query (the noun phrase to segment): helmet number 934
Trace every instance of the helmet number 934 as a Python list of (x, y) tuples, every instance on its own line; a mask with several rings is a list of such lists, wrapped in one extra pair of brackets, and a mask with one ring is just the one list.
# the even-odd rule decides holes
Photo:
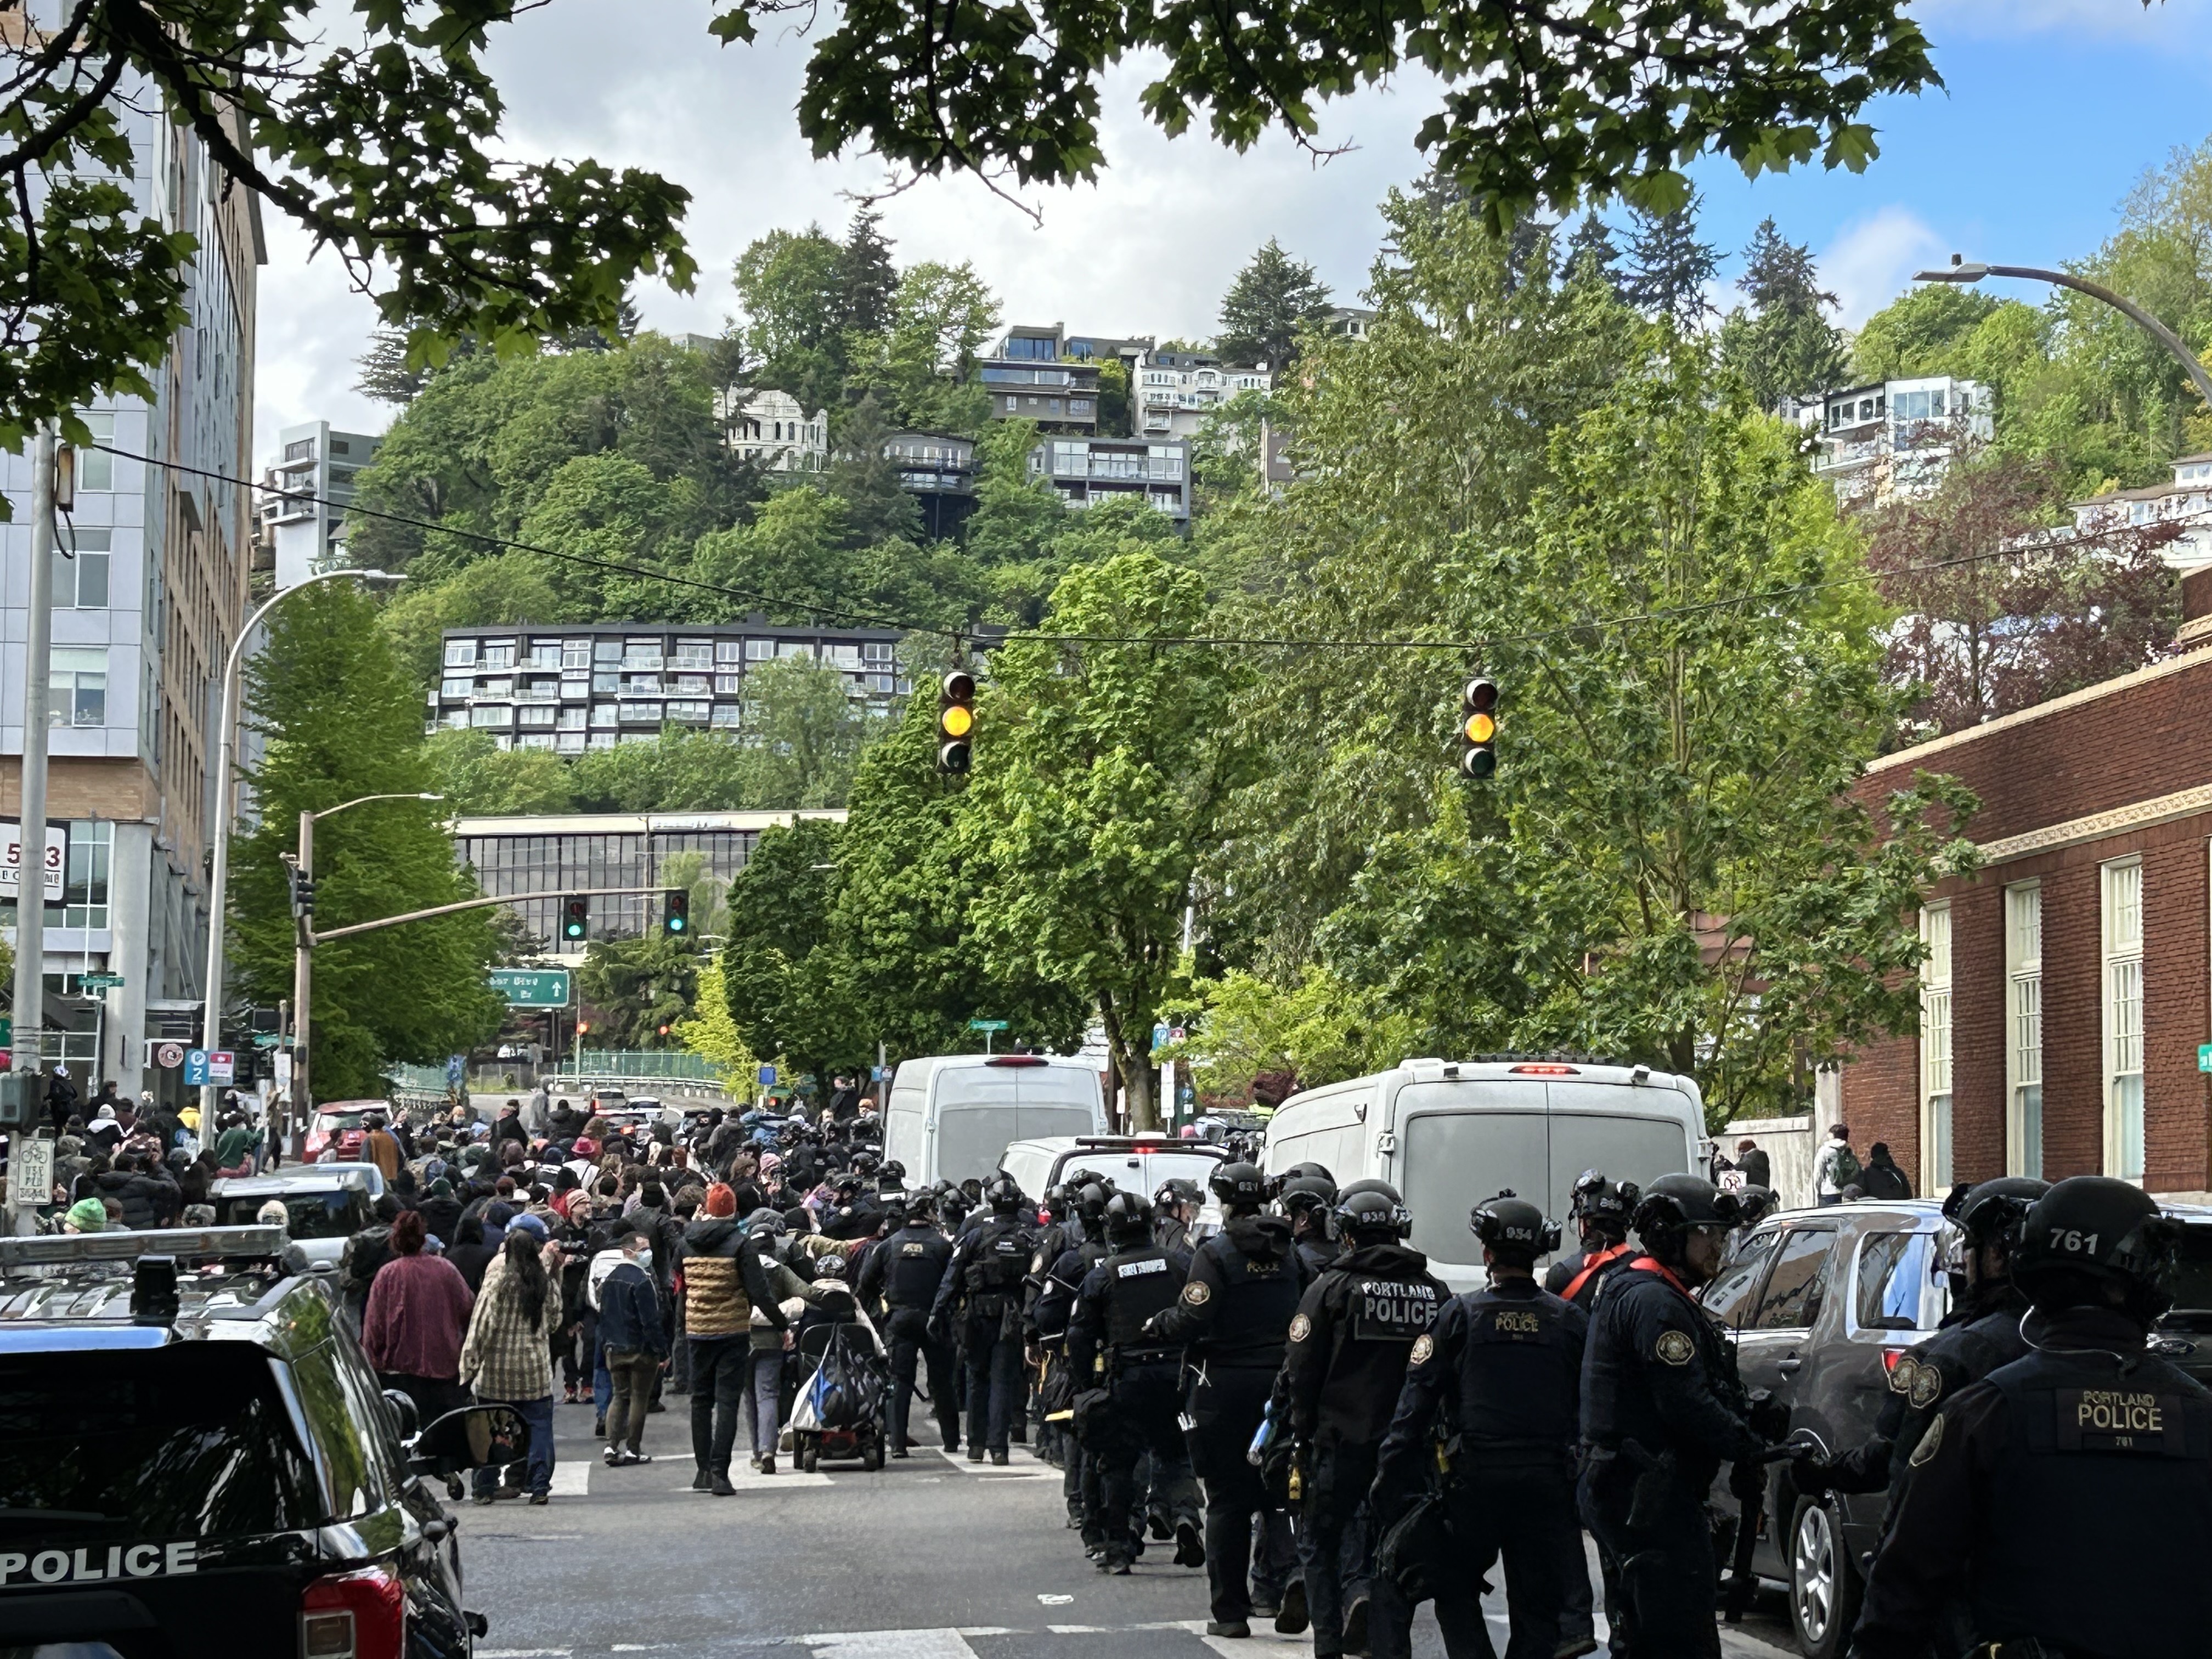
[(2099, 1235), (2094, 1232), (2084, 1235), (2080, 1230), (2052, 1228), (2051, 1231), (2050, 1247), (2069, 1254), (2087, 1253), (2094, 1255), (2097, 1248)]

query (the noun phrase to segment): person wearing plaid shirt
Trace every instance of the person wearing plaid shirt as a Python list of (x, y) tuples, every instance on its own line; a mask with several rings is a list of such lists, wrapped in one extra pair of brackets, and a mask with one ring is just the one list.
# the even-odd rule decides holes
[[(558, 1245), (521, 1226), (511, 1228), (499, 1255), (488, 1266), (459, 1358), (461, 1380), (471, 1388), (478, 1402), (511, 1405), (530, 1427), (526, 1473), (530, 1503), (546, 1504), (554, 1464), (553, 1396), (550, 1340), (563, 1313)], [(498, 1486), (496, 1470), (486, 1467), (475, 1472), (475, 1502), (489, 1504), (496, 1497), (518, 1495), (516, 1487)]]

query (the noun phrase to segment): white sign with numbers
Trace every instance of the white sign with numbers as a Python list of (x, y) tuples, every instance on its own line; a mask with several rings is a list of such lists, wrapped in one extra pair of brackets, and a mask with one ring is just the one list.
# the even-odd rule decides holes
[[(68, 845), (66, 827), (47, 825), (43, 877), (45, 896), (48, 902), (59, 901), (64, 896)], [(20, 889), (23, 853), (20, 823), (0, 823), (0, 896), (14, 896)]]

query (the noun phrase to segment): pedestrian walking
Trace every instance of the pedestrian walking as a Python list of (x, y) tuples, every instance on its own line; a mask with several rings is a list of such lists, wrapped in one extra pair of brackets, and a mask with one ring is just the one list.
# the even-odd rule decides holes
[(414, 1401), (422, 1425), (468, 1403), (459, 1380), (461, 1349), (468, 1333), (475, 1298), (457, 1267), (424, 1248), (428, 1234), (422, 1216), (412, 1211), (402, 1212), (391, 1226), (392, 1257), (374, 1276), (366, 1300), (362, 1326), (362, 1349), (386, 1388), (399, 1389)]
[(768, 1325), (779, 1334), (788, 1326), (757, 1251), (744, 1249), (743, 1231), (736, 1218), (736, 1194), (726, 1182), (708, 1186), (699, 1218), (684, 1232), (679, 1262), (690, 1366), (692, 1442), (696, 1468), (692, 1490), (734, 1496), (729, 1469), (749, 1367), (753, 1310), (763, 1307)]
[(1856, 1184), (1860, 1173), (1860, 1162), (1850, 1146), (1848, 1127), (1839, 1123), (1830, 1127), (1828, 1142), (1822, 1146), (1815, 1160), (1814, 1183), (1816, 1203), (1823, 1206), (1844, 1202), (1844, 1189)]
[[(548, 1504), (555, 1457), (550, 1335), (561, 1317), (561, 1292), (557, 1275), (558, 1246), (520, 1225), (507, 1236), (499, 1255), (486, 1270), (460, 1356), (459, 1373), (479, 1402), (513, 1406), (528, 1426), (527, 1474), (529, 1502)], [(475, 1472), (475, 1500), (479, 1505), (520, 1494), (517, 1487), (499, 1486), (497, 1471), (488, 1468)]]
[(605, 1413), (606, 1439), (604, 1461), (611, 1467), (650, 1461), (641, 1446), (656, 1379), (668, 1350), (660, 1300), (645, 1262), (650, 1260), (651, 1240), (643, 1228), (627, 1224), (613, 1240), (620, 1259), (598, 1284), (599, 1308), (597, 1334), (613, 1391)]
[(1878, 1140), (1870, 1146), (1867, 1162), (1858, 1172), (1856, 1182), (1865, 1198), (1871, 1200), (1891, 1200), (1910, 1199), (1913, 1194), (1911, 1181), (1894, 1162), (1887, 1144)]

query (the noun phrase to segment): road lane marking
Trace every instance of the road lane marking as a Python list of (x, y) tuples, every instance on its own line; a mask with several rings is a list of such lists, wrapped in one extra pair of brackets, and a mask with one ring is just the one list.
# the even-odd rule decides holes
[(799, 1640), (815, 1650), (815, 1659), (978, 1659), (957, 1627), (922, 1630), (899, 1630), (807, 1635)]
[(591, 1465), (587, 1462), (571, 1461), (556, 1464), (551, 1474), (550, 1490), (552, 1495), (561, 1497), (584, 1497), (588, 1495)]

